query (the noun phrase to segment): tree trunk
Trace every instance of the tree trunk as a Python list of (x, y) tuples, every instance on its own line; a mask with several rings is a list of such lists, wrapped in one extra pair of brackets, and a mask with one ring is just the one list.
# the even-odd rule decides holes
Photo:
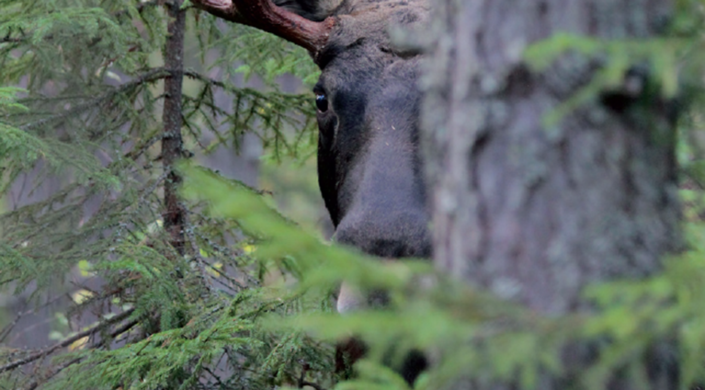
[(498, 295), (545, 314), (558, 315), (588, 307), (579, 294), (588, 283), (618, 278), (640, 278), (660, 270), (662, 255), (679, 247), (679, 212), (675, 172), (673, 116), (659, 96), (601, 95), (565, 115), (556, 126), (545, 128), (544, 115), (587, 85), (599, 63), (594, 59), (566, 53), (547, 70), (539, 72), (528, 69), (522, 56), (527, 46), (559, 32), (607, 39), (648, 38), (656, 35), (672, 10), (669, 0), (460, 0), (442, 0), (436, 5), (435, 26), (443, 26), (434, 48), (424, 107), (424, 150), (433, 208), (434, 258), (437, 267)]
[(182, 111), (183, 64), (184, 58), (184, 38), (186, 23), (186, 11), (181, 9), (182, 0), (175, 0), (166, 6), (171, 20), (168, 25), (168, 36), (164, 56), (166, 69), (170, 71), (171, 75), (165, 79), (165, 94), (163, 116), (164, 129), (162, 143), (162, 161), (166, 176), (164, 188), (164, 204), (165, 209), (163, 213), (164, 227), (169, 234), (171, 244), (181, 256), (185, 254), (185, 236), (184, 231), (186, 219), (186, 211), (178, 196), (178, 191), (182, 178), (174, 169), (174, 163), (183, 156), (183, 140), (181, 130), (183, 124)]

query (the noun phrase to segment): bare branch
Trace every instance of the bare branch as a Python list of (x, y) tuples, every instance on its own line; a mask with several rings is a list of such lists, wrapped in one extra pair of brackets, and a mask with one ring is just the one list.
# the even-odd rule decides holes
[[(65, 369), (75, 364), (80, 362), (83, 358), (76, 358), (56, 368), (47, 375), (33, 381), (25, 388), (28, 390), (33, 390), (37, 388), (41, 382), (45, 382), (58, 374)], [(128, 331), (139, 323), (139, 320), (134, 320), (129, 322), (128, 322), (117, 328), (111, 333), (111, 338), (114, 338)], [(96, 343), (91, 346), (91, 348), (95, 348), (104, 342), (101, 341), (100, 343)]]
[(84, 337), (94, 335), (106, 327), (119, 322), (127, 318), (132, 315), (135, 309), (134, 308), (126, 311), (116, 316), (75, 335), (25, 358), (12, 362), (0, 367), (0, 373), (8, 371), (37, 360), (52, 353), (57, 350), (68, 346)]
[(37, 379), (31, 382), (26, 388), (26, 390), (34, 390), (42, 383), (52, 378), (68, 367), (81, 361), (81, 358), (76, 358), (60, 366), (47, 375), (42, 377), (41, 380)]
[(13, 321), (0, 331), (0, 343), (3, 343), (8, 335), (12, 332), (12, 330), (17, 324), (21, 318), (27, 314), (32, 313), (32, 312), (33, 311), (29, 310), (27, 311), (21, 312), (17, 314)]
[(321, 386), (315, 383), (307, 381), (301, 381), (302, 388), (304, 387), (302, 386), (307, 386), (312, 387), (317, 390), (323, 390), (325, 389)]
[[(171, 3), (164, 1), (166, 0), (152, 0), (150, 1), (143, 2), (136, 6), (137, 11), (141, 13), (144, 9), (165, 4), (169, 5)], [(129, 14), (127, 10), (117, 11), (115, 14), (112, 14), (116, 17), (118, 17)]]
[(0, 39), (0, 43), (19, 43), (23, 41), (23, 39), (21, 38), (16, 38), (8, 36), (5, 37), (1, 38)]

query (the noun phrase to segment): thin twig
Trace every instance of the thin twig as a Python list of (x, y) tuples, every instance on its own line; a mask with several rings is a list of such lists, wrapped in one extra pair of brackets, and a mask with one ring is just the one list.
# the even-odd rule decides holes
[[(149, 7), (158, 6), (164, 4), (170, 5), (170, 3), (165, 0), (153, 0), (149, 1), (143, 2), (136, 7), (137, 11), (141, 13), (143, 10)], [(113, 16), (118, 17), (128, 14), (128, 10), (122, 10), (113, 14)]]
[(97, 107), (108, 100), (117, 95), (126, 92), (143, 84), (157, 81), (166, 78), (172, 74), (163, 68), (155, 68), (143, 74), (139, 77), (121, 85), (117, 88), (112, 90), (93, 100), (83, 104), (78, 105), (70, 109), (55, 115), (29, 123), (20, 127), (24, 131), (43, 126), (53, 121), (62, 120), (89, 109)]
[(214, 378), (217, 383), (221, 388), (226, 388), (226, 386), (208, 367), (204, 367), (204, 370)]
[(15, 38), (7, 36), (6, 37), (0, 38), (0, 43), (18, 43), (23, 41), (23, 39), (19, 38)]
[(308, 386), (312, 387), (317, 390), (325, 390), (323, 387), (315, 383), (307, 381), (303, 381), (301, 382), (302, 386)]
[[(74, 364), (80, 362), (83, 358), (76, 358), (62, 365), (57, 368), (52, 372), (47, 375), (42, 377), (42, 382), (45, 382), (58, 374), (65, 369)], [(41, 383), (39, 379), (36, 379), (29, 384), (26, 388), (26, 390), (35, 390), (39, 385)]]
[(310, 370), (310, 366), (307, 362), (303, 362), (302, 367), (302, 371), (300, 376), (298, 380), (298, 388), (302, 390), (305, 386), (309, 386), (312, 387), (317, 390), (324, 390), (321, 386), (315, 383), (311, 382), (305, 380), (305, 377), (309, 370)]
[(117, 328), (110, 334), (111, 338), (111, 339), (115, 339), (118, 336), (127, 332), (137, 325), (140, 321), (138, 320), (135, 320), (128, 322)]
[[(42, 378), (42, 381), (46, 382), (48, 380), (52, 378), (58, 374), (65, 369), (81, 361), (84, 358), (76, 358), (60, 366), (47, 375)], [(129, 322), (128, 322), (117, 328), (111, 333), (111, 338), (114, 338), (128, 331), (139, 323), (139, 320), (134, 320)], [(39, 386), (40, 382), (39, 380), (35, 380), (29, 384), (26, 389), (29, 390), (35, 390)], [(93, 349), (97, 348), (101, 344), (103, 344), (103, 340), (99, 343), (95, 343), (89, 348)]]
[(8, 371), (37, 360), (57, 350), (68, 346), (84, 337), (93, 335), (106, 327), (119, 322), (129, 317), (135, 310), (134, 308), (126, 311), (116, 316), (75, 335), (25, 358), (12, 362), (0, 367), (0, 373)]
[(22, 317), (33, 312), (32, 310), (28, 310), (17, 314), (17, 315), (10, 324), (9, 324), (1, 331), (0, 332), (0, 343), (4, 342), (6, 338), (11, 332), (12, 330), (17, 324)]
[(302, 366), (301, 374), (298, 381), (298, 388), (302, 389), (304, 387), (305, 377), (309, 369), (309, 365), (306, 363), (305, 362)]

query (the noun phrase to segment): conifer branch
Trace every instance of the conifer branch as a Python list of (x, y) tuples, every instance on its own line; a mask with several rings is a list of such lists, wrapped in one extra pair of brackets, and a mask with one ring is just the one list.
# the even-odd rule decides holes
[[(197, 237), (206, 243), (210, 249), (230, 259), (236, 259), (242, 254), (237, 254), (228, 248), (217, 244), (206, 236), (201, 234), (197, 234)], [(244, 286), (238, 281), (234, 279), (215, 267), (210, 267), (221, 276), (228, 280), (236, 286), (242, 289), (246, 288), (246, 287), (259, 286), (260, 282), (250, 274), (246, 273), (244, 275), (247, 280), (248, 284)], [(199, 213), (192, 213), (207, 221), (209, 218)]]
[(7, 36), (6, 37), (0, 38), (0, 43), (19, 43), (23, 41), (23, 39), (22, 38), (18, 38)]
[(137, 320), (133, 320), (125, 323), (121, 326), (116, 328), (112, 333), (111, 331), (111, 339), (113, 339), (120, 335), (125, 333), (127, 332), (137, 325), (141, 321)]
[[(142, 12), (143, 10), (147, 8), (161, 5), (165, 5), (170, 6), (171, 4), (172, 3), (166, 0), (152, 0), (150, 1), (146, 1), (139, 4), (136, 8), (138, 12)], [(119, 17), (128, 14), (128, 10), (117, 11), (114, 15), (115, 17)]]
[[(170, 5), (171, 2), (164, 0), (150, 0), (152, 1), (141, 2), (135, 9), (140, 13), (145, 9), (151, 7), (162, 5)], [(21, 43), (27, 40), (27, 36), (17, 37), (12, 37), (8, 35), (0, 39), (0, 43)], [(114, 17), (120, 17), (129, 13), (129, 10), (121, 10), (111, 15)], [(46, 40), (50, 40), (54, 38), (54, 34), (49, 34), (43, 37)], [(94, 40), (91, 44), (91, 46), (97, 44), (103, 39), (99, 37)]]
[[(76, 358), (60, 366), (55, 369), (49, 374), (42, 378), (42, 381), (45, 382), (50, 379), (57, 375), (67, 368), (83, 360), (82, 358)], [(139, 320), (135, 320), (127, 322), (118, 328), (116, 328), (110, 335), (112, 339), (126, 332), (127, 332), (139, 323)], [(41, 382), (38, 380), (34, 380), (25, 388), (28, 390), (33, 390), (37, 388)], [(104, 340), (99, 343), (94, 343), (90, 348), (95, 348), (104, 343)]]
[(76, 358), (62, 365), (55, 369), (50, 373), (42, 378), (41, 377), (41, 381), (37, 379), (31, 382), (26, 388), (26, 390), (34, 390), (42, 383), (47, 381), (55, 376), (60, 373), (67, 368), (81, 361), (81, 358)]
[(18, 313), (15, 317), (12, 322), (11, 322), (0, 331), (0, 343), (3, 343), (8, 335), (10, 334), (21, 318), (28, 314), (33, 312), (30, 310)]
[[(182, 17), (190, 12), (180, 7), (186, 0), (146, 0), (127, 6), (109, 6), (84, 12), (77, 3), (63, 18), (61, 6), (47, 13), (44, 1), (32, 0), (41, 7), (27, 7), (14, 29), (0, 35), (0, 49), (8, 71), (6, 77), (25, 77), (31, 81), (15, 100), (27, 110), (4, 109), (0, 117), (37, 142), (22, 148), (23, 138), (9, 145), (12, 156), (9, 179), (28, 172), (28, 188), (15, 197), (17, 207), (2, 214), (0, 220), (8, 241), (0, 246), (3, 274), (1, 278), (18, 284), (35, 283), (40, 294), (54, 287), (47, 281), (76, 269), (78, 260), (90, 262), (91, 275), (81, 274), (81, 278), (103, 277), (105, 287), (72, 309), (62, 310), (68, 317), (92, 308), (101, 313), (113, 310), (109, 297), (116, 296), (137, 306), (130, 318), (105, 320), (76, 329), (82, 333), (9, 354), (0, 365), (0, 376), (20, 380), (11, 388), (33, 389), (58, 386), (77, 389), (124, 386), (127, 380), (151, 381), (166, 372), (175, 383), (182, 381), (181, 371), (201, 376), (203, 388), (217, 388), (242, 382), (242, 388), (261, 389), (262, 378), (275, 379), (274, 374), (260, 370), (260, 364), (292, 352), (312, 360), (314, 355), (299, 349), (299, 342), (286, 341), (293, 347), (270, 351), (248, 346), (263, 341), (262, 348), (271, 349), (278, 337), (267, 330), (248, 330), (265, 313), (304, 310), (297, 298), (288, 298), (277, 304), (258, 293), (257, 270), (246, 252), (230, 244), (243, 238), (237, 221), (203, 216), (188, 202), (182, 202), (183, 224), (172, 231), (163, 215), (170, 210), (163, 195), (176, 194), (178, 177), (172, 163), (188, 154), (183, 139), (209, 150), (218, 143), (238, 144), (243, 133), (253, 132), (278, 153), (280, 148), (288, 148), (286, 126), (293, 125), (300, 137), (312, 134), (301, 118), (310, 118), (312, 111), (308, 96), (238, 87), (230, 81), (183, 69)], [(195, 320), (183, 332), (184, 356), (163, 355), (169, 341), (157, 348), (141, 349), (138, 356), (125, 356), (139, 339), (136, 328), (147, 334), (159, 334), (163, 324), (181, 324), (181, 315)], [(214, 18), (204, 18), (196, 23), (201, 51), (224, 47), (237, 30), (224, 29)], [(196, 361), (201, 355), (200, 347), (235, 351), (230, 363), (237, 375), (230, 379), (215, 370), (218, 364)], [(231, 305), (222, 293), (235, 291), (248, 298), (238, 302), (233, 321), (214, 313)], [(164, 50), (165, 64), (160, 68), (150, 68), (145, 58), (156, 45)], [(26, 316), (0, 331), (13, 344), (15, 334), (27, 334), (34, 329), (19, 327)], [(203, 92), (195, 98), (181, 94), (183, 77), (196, 80)], [(124, 81), (106, 83), (106, 69), (112, 61), (122, 59), (116, 72), (123, 72)], [(11, 52), (16, 47), (36, 49), (37, 55), (24, 57), (17, 65)], [(42, 194), (44, 179), (67, 175), (67, 179)], [(315, 381), (319, 374), (312, 367), (300, 384), (322, 390), (304, 379)], [(112, 372), (103, 377), (87, 371), (105, 364)], [(202, 138), (204, 128), (218, 134), (217, 142), (210, 143)], [(178, 257), (173, 233), (183, 239), (184, 255)], [(70, 354), (71, 343), (87, 341), (78, 355)], [(174, 257), (184, 278), (174, 282)], [(158, 313), (149, 325), (138, 313)], [(202, 289), (198, 273), (206, 276), (211, 290)], [(165, 90), (154, 93), (151, 87), (164, 82)], [(291, 373), (295, 384), (297, 372), (283, 366), (281, 372)], [(233, 105), (223, 105), (223, 95), (234, 98)], [(169, 37), (158, 36), (165, 26), (170, 25)], [(133, 16), (139, 19), (139, 31), (133, 30)], [(177, 145), (170, 161), (168, 144)], [(234, 56), (250, 63), (250, 54)], [(66, 54), (66, 64), (52, 61)], [(22, 0), (10, 0), (10, 4), (30, 4)], [(103, 355), (119, 357), (106, 362)], [(38, 196), (28, 199), (36, 187)], [(86, 31), (75, 40), (74, 33)], [(222, 304), (211, 311), (213, 302)], [(160, 110), (164, 118), (153, 117)], [(181, 267), (184, 261), (195, 267)]]
[(4, 365), (0, 367), (0, 373), (2, 373), (32, 362), (44, 357), (54, 352), (59, 349), (64, 348), (85, 337), (91, 336), (111, 325), (122, 321), (130, 316), (134, 313), (135, 309), (132, 308), (114, 317), (96, 325), (84, 331), (78, 333), (60, 342), (27, 357)]
[(93, 108), (97, 108), (102, 104), (117, 95), (125, 93), (143, 84), (157, 81), (169, 77), (170, 72), (163, 68), (155, 68), (128, 82), (88, 102), (73, 107), (58, 114), (52, 115), (46, 118), (23, 125), (20, 129), (26, 131), (41, 127), (53, 122), (57, 121), (61, 122), (80, 113)]

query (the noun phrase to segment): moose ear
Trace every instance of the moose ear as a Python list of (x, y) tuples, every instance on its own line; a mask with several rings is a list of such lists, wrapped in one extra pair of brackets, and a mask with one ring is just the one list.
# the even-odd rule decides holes
[(321, 21), (330, 16), (341, 6), (344, 0), (272, 0), (276, 5), (312, 21)]

